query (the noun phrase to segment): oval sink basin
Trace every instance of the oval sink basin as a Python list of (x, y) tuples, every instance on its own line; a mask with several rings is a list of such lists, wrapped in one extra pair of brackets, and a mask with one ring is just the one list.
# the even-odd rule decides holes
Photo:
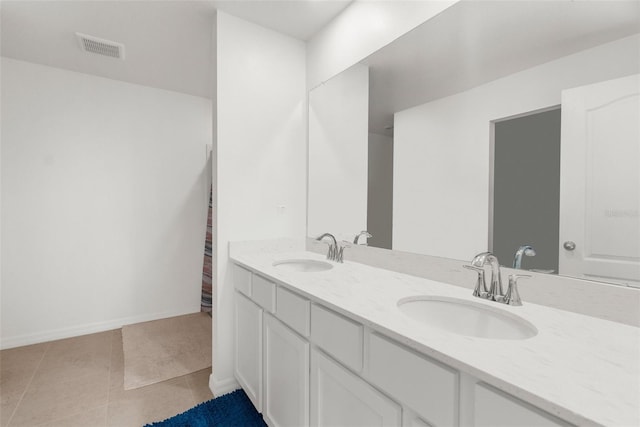
[(398, 302), (398, 307), (404, 314), (413, 319), (449, 332), (462, 335), (480, 338), (510, 340), (520, 340), (530, 338), (537, 335), (538, 331), (531, 323), (517, 316), (503, 310), (456, 298), (423, 296), (425, 297), (411, 297), (403, 299)]
[(286, 260), (274, 262), (273, 266), (279, 269), (288, 271), (297, 272), (314, 272), (325, 271), (333, 268), (333, 266), (327, 262), (314, 260), (300, 259), (293, 259), (289, 260)]

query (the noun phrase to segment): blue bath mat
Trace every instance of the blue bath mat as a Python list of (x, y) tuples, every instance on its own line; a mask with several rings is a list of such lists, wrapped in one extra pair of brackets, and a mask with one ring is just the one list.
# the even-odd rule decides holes
[(237, 426), (250, 427), (262, 427), (266, 426), (260, 413), (258, 413), (243, 390), (240, 389), (235, 391), (221, 396), (203, 403), (190, 409), (183, 413), (163, 421), (150, 424), (146, 426), (163, 427), (233, 427)]

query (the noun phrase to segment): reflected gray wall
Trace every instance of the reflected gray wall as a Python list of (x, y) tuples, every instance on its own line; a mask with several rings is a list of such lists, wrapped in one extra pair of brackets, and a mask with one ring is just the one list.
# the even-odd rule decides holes
[(393, 141), (391, 137), (374, 133), (369, 133), (368, 174), (367, 217), (367, 230), (374, 236), (367, 241), (369, 245), (381, 248), (391, 249), (392, 241), (393, 186)]
[(561, 110), (556, 109), (495, 123), (494, 194), (493, 252), (504, 265), (511, 266), (515, 252), (520, 245), (529, 244), (534, 247), (537, 253), (536, 257), (523, 257), (522, 269), (551, 269), (558, 272), (559, 227), (560, 150)]

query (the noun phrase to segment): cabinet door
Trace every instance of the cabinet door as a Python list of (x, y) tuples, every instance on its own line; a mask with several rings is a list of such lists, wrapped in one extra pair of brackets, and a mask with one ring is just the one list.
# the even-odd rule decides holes
[(299, 427), (308, 425), (309, 421), (309, 343), (303, 339), (273, 316), (264, 314), (264, 400), (263, 415), (268, 425), (277, 427), (292, 426)]
[(383, 426), (401, 426), (401, 408), (361, 379), (314, 348), (311, 354), (311, 426), (364, 426), (368, 427)]
[(258, 411), (262, 409), (262, 309), (236, 290), (235, 298), (235, 376)]

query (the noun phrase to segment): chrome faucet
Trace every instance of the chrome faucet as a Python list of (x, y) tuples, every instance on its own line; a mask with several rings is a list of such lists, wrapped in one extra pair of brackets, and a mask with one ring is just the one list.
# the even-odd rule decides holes
[[(489, 252), (484, 252), (475, 256), (470, 265), (462, 265), (466, 268), (478, 272), (477, 281), (473, 293), (474, 296), (506, 304), (516, 306), (521, 306), (522, 304), (517, 285), (517, 280), (520, 278), (532, 277), (529, 275), (509, 275), (509, 285), (506, 293), (503, 292), (501, 279), (500, 266), (497, 257)], [(491, 278), (491, 282), (488, 292), (486, 284), (484, 268), (486, 264), (490, 265), (492, 271)]]
[(316, 238), (317, 241), (321, 241), (325, 238), (329, 238), (330, 241), (327, 254), (326, 259), (330, 260), (335, 261), (337, 260), (338, 250), (338, 245), (336, 239), (331, 233), (325, 233)]
[[(368, 231), (364, 230), (355, 236), (355, 237), (353, 241), (353, 244), (357, 245), (359, 244), (358, 242), (360, 238), (360, 237), (364, 236), (365, 238), (369, 238), (373, 237)], [(361, 244), (367, 246), (367, 242), (365, 241), (365, 243)]]
[(535, 250), (532, 246), (528, 245), (524, 245), (519, 247), (515, 254), (513, 265), (513, 269), (521, 269), (522, 257), (525, 256), (535, 256), (536, 254)]
[(502, 284), (500, 272), (500, 266), (497, 257), (490, 252), (484, 252), (475, 256), (471, 263), (472, 267), (482, 268), (488, 263), (491, 267), (491, 282), (489, 290), (484, 298), (495, 301), (497, 301), (503, 297), (504, 293), (502, 288)]
[(343, 240), (342, 245), (339, 245), (336, 239), (331, 233), (325, 233), (315, 239), (318, 241), (322, 241), (325, 237), (330, 239), (330, 243), (328, 243), (328, 250), (326, 258), (329, 260), (338, 262), (339, 263), (343, 263), (344, 257), (344, 249), (350, 247), (350, 242), (344, 241)]

